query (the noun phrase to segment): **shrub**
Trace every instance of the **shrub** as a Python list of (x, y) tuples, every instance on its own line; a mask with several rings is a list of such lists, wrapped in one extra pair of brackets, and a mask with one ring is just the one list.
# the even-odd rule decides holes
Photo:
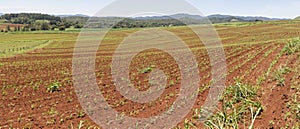
[(64, 31), (66, 29), (65, 26), (61, 26), (58, 28), (60, 31)]

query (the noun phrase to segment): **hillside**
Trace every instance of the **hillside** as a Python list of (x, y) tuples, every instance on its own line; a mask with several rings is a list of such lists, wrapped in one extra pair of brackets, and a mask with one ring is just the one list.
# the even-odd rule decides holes
[(290, 19), (275, 18), (271, 18), (259, 16), (236, 16), (228, 15), (214, 14), (216, 15), (212, 15), (206, 16), (211, 19), (211, 18), (224, 19), (234, 17), (238, 19), (241, 19), (243, 21), (254, 21), (259, 20), (266, 21), (281, 20), (288, 20)]
[(287, 20), (285, 19), (274, 18), (262, 17), (238, 16), (224, 15), (219, 14), (211, 15), (204, 17), (199, 15), (195, 15), (180, 13), (172, 15), (156, 16), (132, 17), (92, 17), (85, 15), (80, 14), (72, 15), (57, 15), (57, 16), (45, 14), (33, 13), (20, 13), (18, 14), (5, 14), (0, 17), (0, 21), (5, 21), (5, 23), (20, 24), (26, 24), (27, 30), (49, 30), (58, 29), (63, 30), (70, 27), (78, 28), (82, 28), (88, 20), (92, 21), (94, 22), (87, 27), (92, 28), (107, 28), (111, 27), (116, 28), (133, 28), (156, 27), (161, 27), (190, 25), (199, 24), (204, 24), (208, 23), (207, 18), (209, 19), (211, 23), (241, 22), (269, 21), (276, 20)]
[(69, 14), (66, 14), (62, 15), (55, 15), (62, 18), (67, 17), (89, 17), (91, 16), (81, 14), (77, 14), (73, 15)]
[(299, 16), (295, 18), (293, 19), (295, 20), (300, 20), (300, 16)]
[[(7, 29), (1, 30), (2, 31), (21, 31), (19, 30), (26, 31), (46, 30), (55, 30), (53, 29), (65, 30), (65, 28), (68, 28), (72, 26), (79, 28), (80, 28), (84, 25), (82, 24), (76, 23), (69, 21), (71, 22), (67, 22), (65, 21), (60, 17), (56, 16), (47, 14), (35, 13), (14, 13), (10, 14), (5, 14), (1, 16), (0, 17), (0, 21), (1, 21), (5, 24), (7, 24)], [(9, 29), (11, 25), (8, 24), (20, 24), (25, 25), (21, 28), (16, 30), (17, 29)]]

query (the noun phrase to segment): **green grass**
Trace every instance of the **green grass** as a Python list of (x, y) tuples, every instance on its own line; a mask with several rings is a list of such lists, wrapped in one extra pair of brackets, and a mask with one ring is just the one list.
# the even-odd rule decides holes
[(36, 41), (30, 40), (26, 40), (22, 41), (18, 40), (19, 41), (2, 42), (0, 42), (0, 57), (7, 57), (11, 55), (20, 54), (28, 51), (33, 50), (37, 48), (42, 47), (49, 43), (49, 41), (45, 40)]
[(0, 58), (5, 57), (10, 57), (17, 54), (20, 54), (35, 50), (36, 49), (45, 47), (53, 42), (75, 41), (76, 41), (77, 35), (78, 34), (70, 33), (52, 33), (42, 31), (38, 33), (31, 33), (27, 32), (21, 33), (0, 33)]

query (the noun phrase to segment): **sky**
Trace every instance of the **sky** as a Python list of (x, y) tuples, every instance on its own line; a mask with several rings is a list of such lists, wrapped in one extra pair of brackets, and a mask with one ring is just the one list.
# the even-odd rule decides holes
[[(300, 0), (185, 0), (189, 3), (195, 7), (201, 12), (205, 15), (218, 14), (233, 15), (244, 16), (263, 16), (277, 18), (294, 18), (300, 15)], [(111, 4), (116, 3), (116, 1), (122, 1), (125, 5), (124, 0), (0, 0), (0, 13), (18, 13), (23, 12), (42, 13), (58, 15), (69, 14), (81, 14), (93, 16), (100, 10), (104, 8), (104, 7), (109, 8)], [(122, 10), (117, 7), (108, 9), (111, 12), (107, 12), (103, 15), (108, 16), (122, 16), (127, 15), (128, 10)], [(170, 5), (168, 4), (161, 4), (161, 2), (156, 2), (153, 0), (138, 0), (144, 2), (150, 6), (158, 6), (162, 8)], [(178, 12), (175, 11), (174, 13), (189, 13), (189, 11), (185, 12), (182, 9)], [(135, 8), (135, 5), (131, 4), (126, 6), (128, 7)], [(174, 4), (178, 9), (182, 6)], [(173, 1), (170, 3), (177, 3)]]

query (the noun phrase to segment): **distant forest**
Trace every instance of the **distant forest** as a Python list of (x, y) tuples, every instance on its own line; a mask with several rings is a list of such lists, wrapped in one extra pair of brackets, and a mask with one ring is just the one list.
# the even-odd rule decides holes
[[(19, 24), (23, 24), (25, 26), (21, 28), (16, 29), (18, 30), (25, 31), (48, 30), (53, 30), (57, 29), (60, 30), (64, 30), (71, 27), (76, 28), (80, 28), (84, 27), (85, 23), (90, 19), (90, 24), (85, 27), (94, 28), (110, 28), (108, 27), (117, 28), (134, 28), (157, 27), (181, 26), (185, 25), (185, 24), (178, 20), (172, 18), (152, 19), (136, 19), (132, 18), (112, 17), (92, 17), (72, 16), (62, 17), (45, 14), (29, 13), (20, 13), (18, 14), (5, 14), (0, 17), (0, 21), (3, 23)], [(14, 30), (11, 28), (7, 27), (6, 30)], [(191, 24), (193, 21), (190, 22)]]
[[(67, 28), (81, 28), (85, 27), (90, 28), (134, 28), (157, 27), (182, 26), (186, 25), (207, 23), (207, 19), (200, 16), (194, 15), (182, 14), (178, 14), (170, 16), (145, 17), (133, 18), (111, 17), (95, 17), (73, 16), (69, 16), (61, 17), (52, 15), (36, 13), (19, 13), (17, 14), (5, 14), (0, 17), (0, 23), (9, 23), (5, 29), (0, 30), (3, 31), (26, 31), (49, 30), (64, 30)], [(215, 23), (233, 22), (242, 21), (263, 21), (261, 20), (252, 20), (254, 19), (247, 20), (240, 18), (232, 16), (220, 15), (217, 15), (209, 17), (210, 22)], [(9, 24), (22, 24), (22, 26), (11, 28)], [(84, 26), (88, 20), (89, 20), (89, 25)]]
[[(19, 24), (23, 24), (24, 25), (22, 28), (18, 28), (17, 31), (27, 31), (46, 30), (52, 30), (56, 29), (60, 30), (64, 30), (67, 28), (73, 27), (76, 28), (82, 28), (84, 24), (85, 20), (80, 23), (79, 22), (70, 20), (68, 22), (66, 19), (59, 17), (46, 14), (30, 13), (20, 13), (18, 14), (5, 14), (0, 17), (0, 21), (3, 23)], [(9, 31), (13, 29), (8, 26), (7, 25), (6, 31)]]

